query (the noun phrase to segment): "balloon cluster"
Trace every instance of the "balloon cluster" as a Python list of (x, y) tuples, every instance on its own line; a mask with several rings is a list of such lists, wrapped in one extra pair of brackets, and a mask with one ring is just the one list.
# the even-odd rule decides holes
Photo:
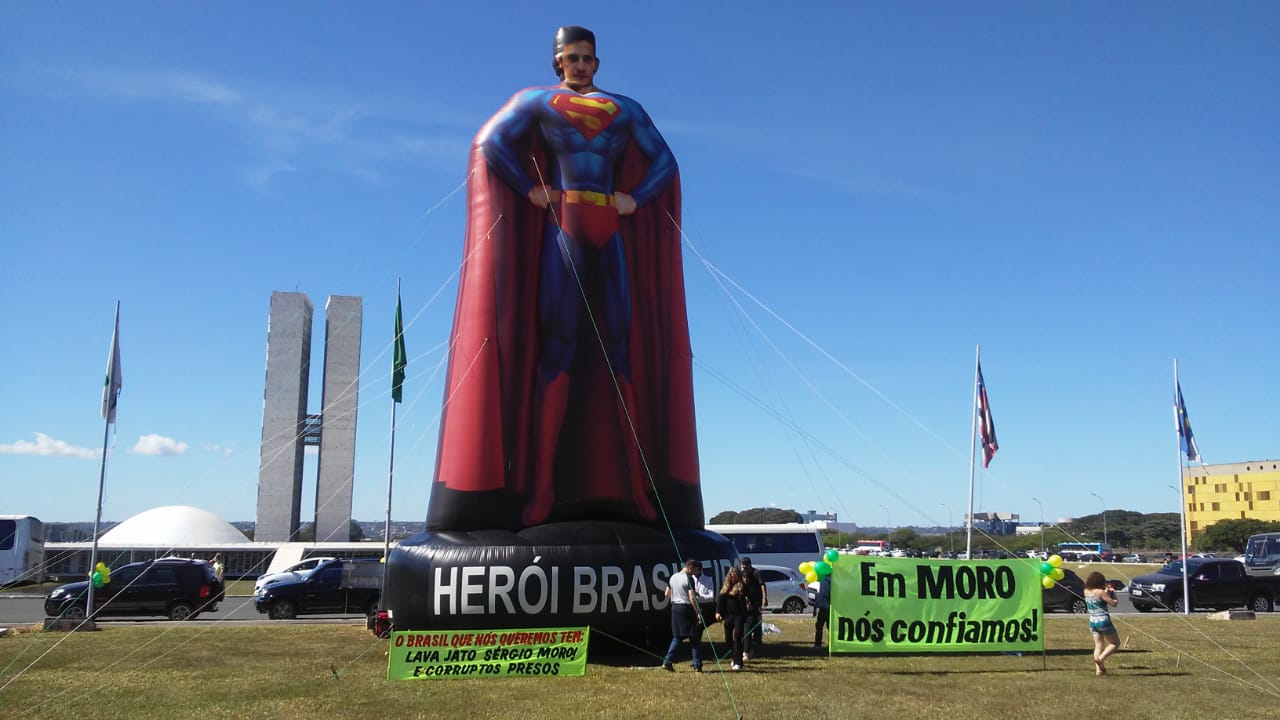
[(811, 584), (828, 577), (832, 570), (832, 565), (839, 560), (840, 555), (838, 551), (834, 549), (828, 549), (824, 554), (823, 559), (815, 562), (807, 561), (798, 565), (798, 570), (804, 575), (806, 582)]
[(1063, 560), (1059, 555), (1055, 554), (1040, 563), (1040, 572), (1042, 576), (1041, 585), (1047, 589), (1054, 587), (1058, 581), (1062, 579), (1065, 575), (1061, 567)]
[(99, 561), (96, 565), (94, 571), (91, 575), (91, 580), (95, 588), (100, 588), (104, 585), (110, 582), (110, 570), (103, 562)]

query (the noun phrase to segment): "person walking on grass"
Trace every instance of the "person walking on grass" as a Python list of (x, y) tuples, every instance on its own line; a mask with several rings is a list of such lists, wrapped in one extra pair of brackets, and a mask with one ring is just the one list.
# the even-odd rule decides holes
[(1096, 675), (1100, 676), (1106, 673), (1105, 660), (1118, 649), (1119, 643), (1118, 633), (1111, 620), (1109, 608), (1117, 605), (1116, 593), (1107, 587), (1106, 579), (1102, 573), (1094, 571), (1087, 576), (1084, 586), (1084, 598), (1089, 617), (1089, 624), (1094, 640), (1095, 646), (1093, 657)]
[(744, 621), (743, 660), (749, 660), (761, 652), (763, 636), (762, 609), (768, 605), (767, 596), (767, 586), (763, 583), (757, 570), (754, 569), (751, 558), (743, 557), (739, 563), (744, 585), (744, 596), (746, 603), (746, 613)]
[(670, 602), (672, 640), (662, 663), (663, 670), (674, 672), (673, 660), (684, 638), (689, 639), (693, 671), (702, 673), (702, 663), (700, 649), (704, 624), (701, 614), (700, 603), (713, 601), (716, 593), (703, 579), (701, 562), (692, 558), (687, 560), (682, 571), (672, 577), (665, 591), (665, 596)]
[(737, 567), (733, 567), (727, 572), (717, 600), (716, 618), (724, 624), (725, 644), (732, 646), (731, 670), (736, 671), (741, 670), (744, 662), (744, 644), (749, 638), (749, 631), (746, 625), (749, 614), (744, 580), (741, 570)]
[(830, 606), (830, 597), (831, 577), (829, 575), (820, 579), (813, 603), (816, 610), (815, 622), (814, 649), (822, 649), (823, 645), (822, 640), (827, 634)]

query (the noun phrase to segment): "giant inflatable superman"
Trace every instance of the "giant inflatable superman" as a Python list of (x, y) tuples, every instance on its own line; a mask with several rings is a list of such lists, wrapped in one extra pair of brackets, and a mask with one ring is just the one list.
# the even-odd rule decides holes
[(553, 65), (563, 84), (519, 91), (478, 133), (471, 152), (463, 268), (453, 329), (436, 468), (427, 520), (429, 531), (513, 530), (557, 521), (614, 520), (688, 528), (703, 527), (692, 392), (692, 376), (680, 247), (680, 190), (676, 159), (642, 107), (630, 98), (598, 89), (592, 81), (599, 66), (593, 35), (585, 28), (565, 27), (557, 34)]

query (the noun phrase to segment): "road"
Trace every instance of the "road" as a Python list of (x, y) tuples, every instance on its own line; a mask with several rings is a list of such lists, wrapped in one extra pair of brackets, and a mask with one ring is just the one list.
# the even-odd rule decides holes
[[(231, 596), (221, 603), (217, 612), (201, 615), (195, 622), (215, 621), (220, 622), (232, 622), (238, 624), (278, 622), (308, 623), (364, 622), (363, 615), (314, 615), (290, 621), (271, 621), (254, 609), (251, 596)], [(41, 624), (45, 616), (42, 597), (34, 596), (2, 595), (0, 599), (0, 627)], [(168, 622), (160, 617), (109, 617), (98, 621), (104, 623), (122, 622), (135, 623)], [(1118, 594), (1119, 604), (1111, 612), (1115, 614), (1137, 613), (1129, 601), (1127, 593), (1122, 592)], [(1049, 617), (1066, 617), (1065, 613), (1048, 613)]]
[[(251, 596), (229, 596), (219, 606), (218, 611), (201, 615), (194, 622), (212, 621), (242, 623), (286, 622), (304, 623), (313, 622), (364, 622), (364, 615), (317, 615), (291, 621), (271, 621), (254, 609)], [(45, 617), (42, 596), (11, 595), (0, 596), (0, 627), (41, 624)], [(108, 624), (116, 622), (140, 623), (157, 622), (168, 622), (162, 617), (109, 617), (99, 620), (99, 624)]]

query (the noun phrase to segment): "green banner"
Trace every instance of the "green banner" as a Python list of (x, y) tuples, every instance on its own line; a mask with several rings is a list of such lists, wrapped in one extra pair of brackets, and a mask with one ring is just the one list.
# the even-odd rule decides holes
[(851, 653), (1025, 651), (1044, 650), (1042, 592), (1039, 560), (969, 561), (871, 557), (844, 555), (831, 568), (830, 651)]
[(470, 677), (555, 676), (581, 676), (585, 675), (589, 627), (504, 630), (455, 631), (397, 631), (392, 633), (388, 658), (388, 678), (392, 680)]

